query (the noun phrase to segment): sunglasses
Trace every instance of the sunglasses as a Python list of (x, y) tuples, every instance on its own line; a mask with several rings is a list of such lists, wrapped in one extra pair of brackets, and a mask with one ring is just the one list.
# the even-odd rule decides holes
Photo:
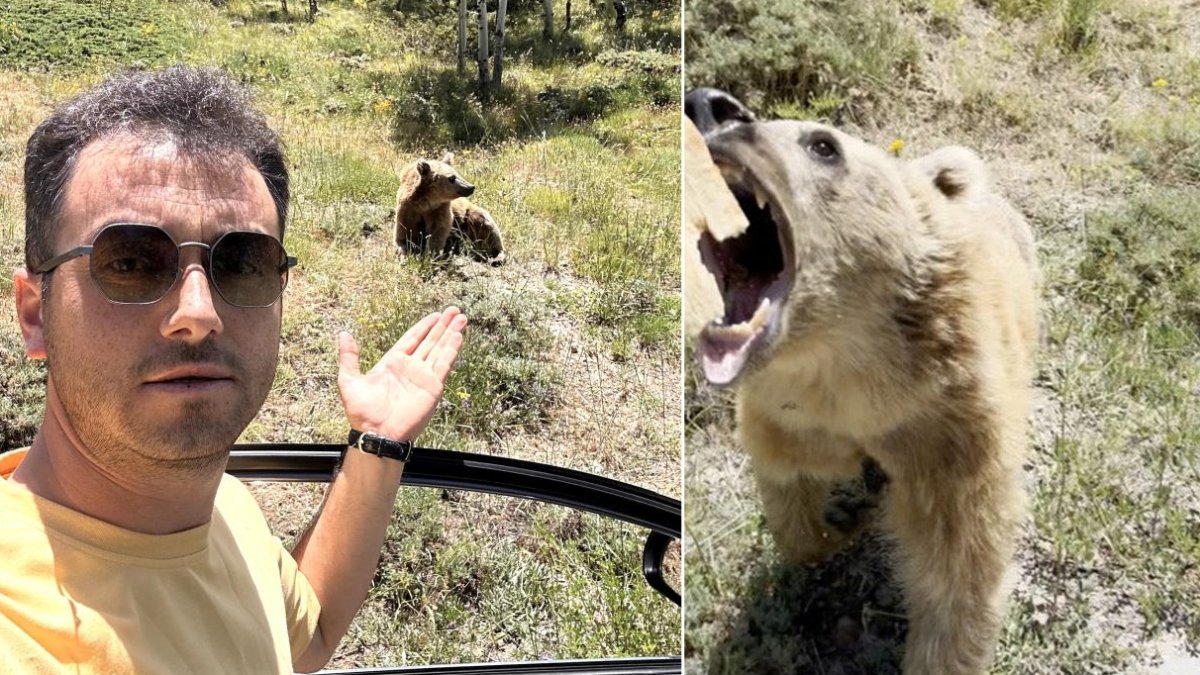
[(90, 256), (89, 269), (93, 281), (106, 299), (117, 304), (152, 304), (166, 296), (180, 277), (180, 256), (183, 246), (197, 246), (208, 250), (206, 273), (212, 286), (227, 304), (239, 307), (267, 307), (279, 300), (287, 283), (289, 269), (297, 264), (297, 259), (289, 256), (278, 239), (264, 233), (240, 231), (225, 232), (211, 246), (201, 242), (176, 243), (169, 233), (157, 226), (120, 223), (106, 226), (96, 236), (91, 245), (78, 246), (45, 262), (36, 269), (36, 273), (48, 273), (65, 262), (84, 255)]

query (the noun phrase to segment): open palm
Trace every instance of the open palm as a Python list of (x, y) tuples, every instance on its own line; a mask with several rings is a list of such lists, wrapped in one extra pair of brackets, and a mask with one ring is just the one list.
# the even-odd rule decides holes
[(366, 373), (360, 372), (359, 347), (349, 332), (341, 332), (338, 337), (339, 355), (338, 390), (352, 428), (394, 440), (414, 440), (426, 427), (442, 394), (445, 381), (460, 350), (468, 318), (455, 307), (449, 307), (444, 311), (427, 315), (405, 333), (389, 351)]

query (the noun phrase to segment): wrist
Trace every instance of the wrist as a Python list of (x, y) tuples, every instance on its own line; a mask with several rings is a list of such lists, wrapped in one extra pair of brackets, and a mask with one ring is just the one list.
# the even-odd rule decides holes
[(348, 448), (355, 448), (364, 453), (374, 455), (381, 458), (396, 460), (401, 463), (405, 463), (411, 459), (413, 447), (412, 441), (403, 441), (389, 438), (371, 431), (363, 431), (351, 428), (347, 442)]

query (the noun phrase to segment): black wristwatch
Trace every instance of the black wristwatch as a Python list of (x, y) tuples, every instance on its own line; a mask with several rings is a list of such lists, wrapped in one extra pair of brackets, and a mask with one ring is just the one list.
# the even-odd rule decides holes
[(403, 462), (409, 461), (412, 455), (413, 445), (410, 441), (397, 441), (381, 437), (373, 433), (365, 433), (351, 429), (348, 440), (348, 446), (355, 447), (364, 452), (384, 458), (394, 459)]

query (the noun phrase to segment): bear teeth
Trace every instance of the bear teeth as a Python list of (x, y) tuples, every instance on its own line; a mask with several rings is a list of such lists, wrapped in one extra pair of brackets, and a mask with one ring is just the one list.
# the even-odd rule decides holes
[(766, 323), (769, 313), (770, 299), (765, 297), (761, 300), (758, 308), (748, 323), (751, 331), (757, 331)]
[(768, 198), (761, 188), (756, 184), (754, 188), (755, 199), (758, 207), (761, 209), (765, 209), (768, 203)]
[(746, 321), (741, 322), (733, 325), (722, 326), (718, 328), (719, 332), (726, 337), (730, 337), (749, 338), (766, 324), (769, 315), (770, 299), (765, 297), (761, 299), (758, 307), (752, 317)]

